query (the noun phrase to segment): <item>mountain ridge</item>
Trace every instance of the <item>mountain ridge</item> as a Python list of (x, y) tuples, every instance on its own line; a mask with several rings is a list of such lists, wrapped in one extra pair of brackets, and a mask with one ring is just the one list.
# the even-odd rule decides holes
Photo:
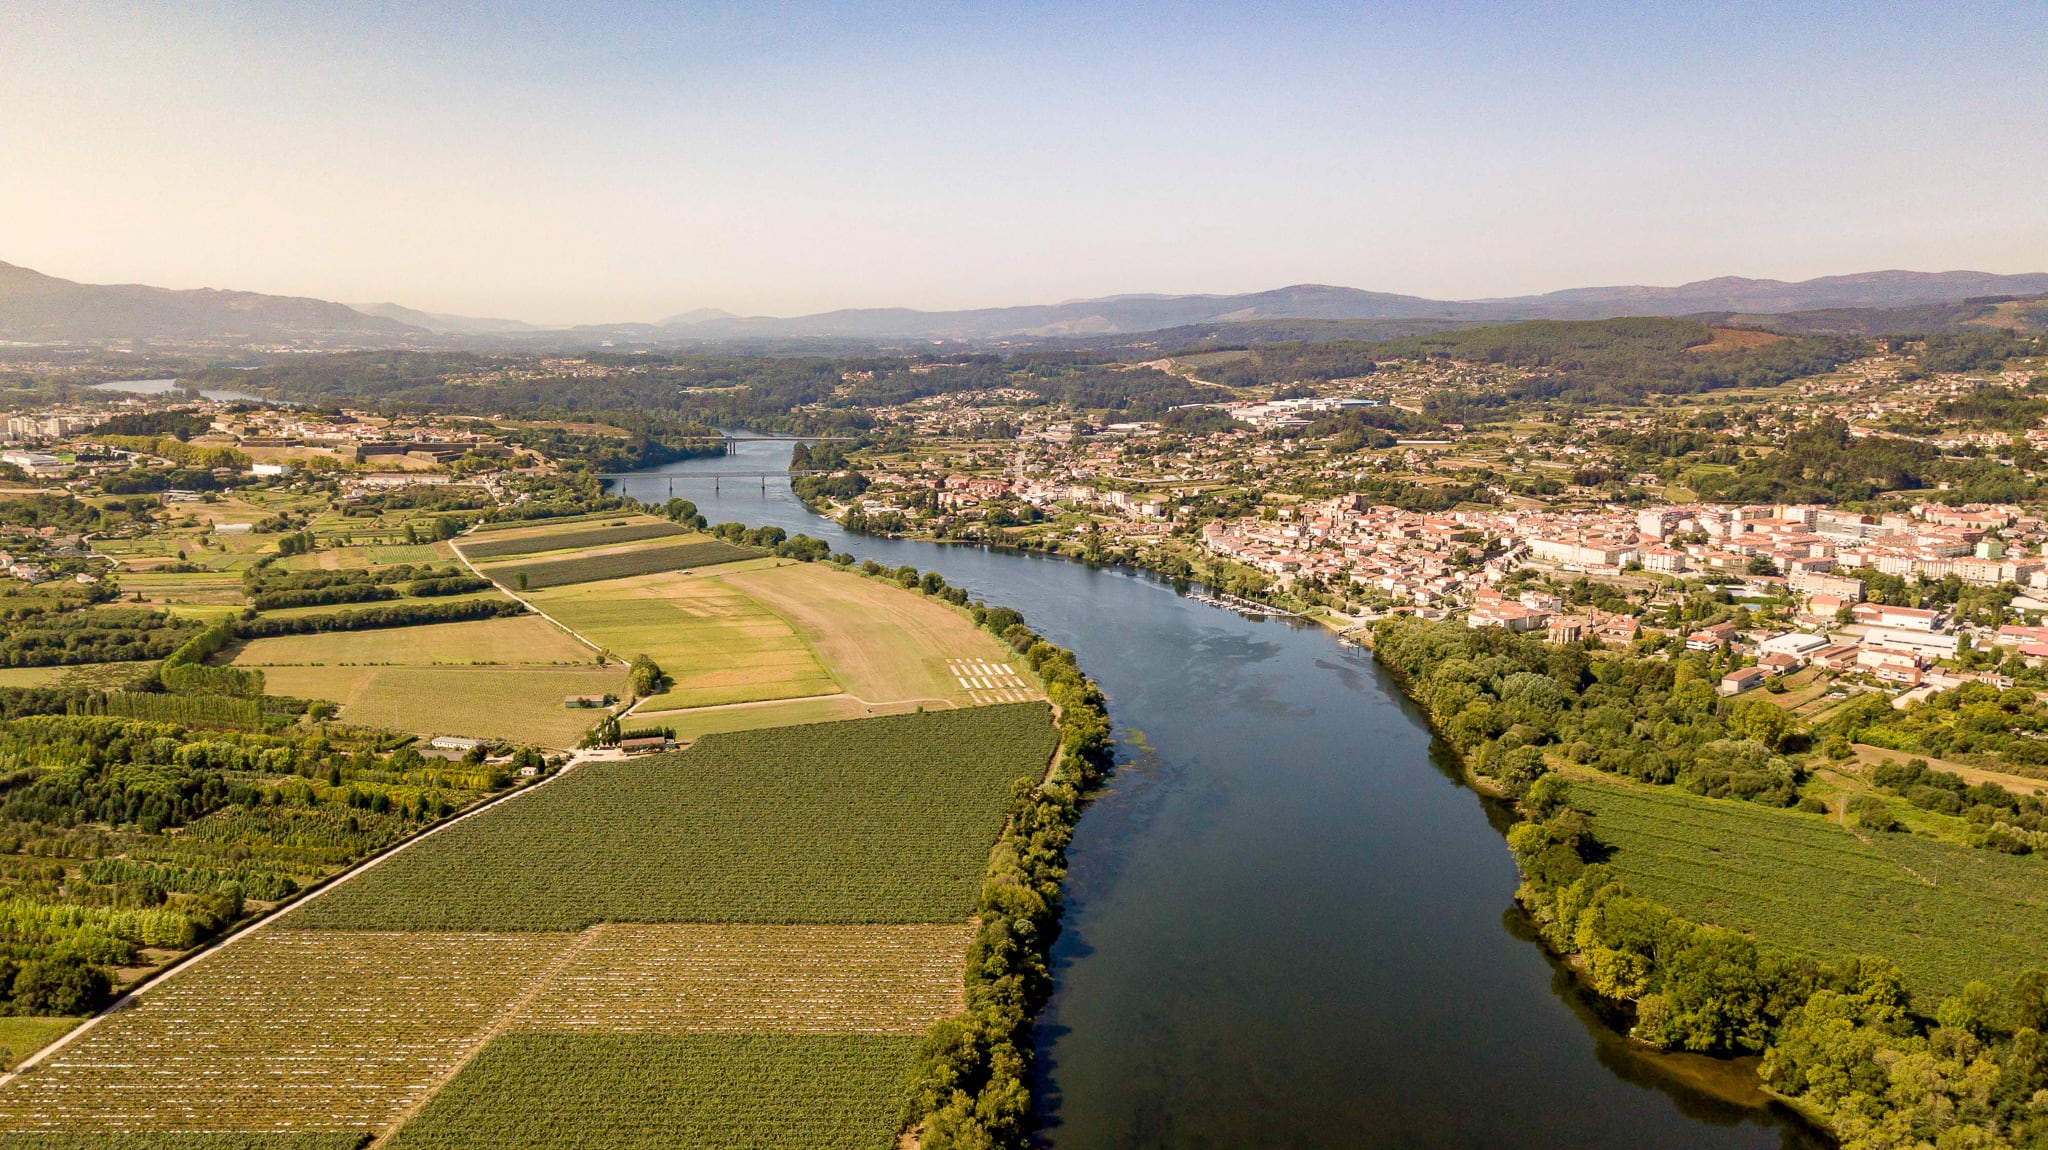
[(1051, 304), (936, 311), (902, 308), (849, 308), (793, 317), (741, 316), (705, 307), (653, 322), (551, 328), (519, 321), (433, 313), (389, 303), (350, 306), (325, 300), (239, 291), (83, 284), (0, 262), (0, 339), (23, 341), (166, 340), (224, 343), (292, 343), (347, 347), (548, 342), (645, 345), (826, 340), (944, 343), (997, 343), (1129, 335), (1204, 325), (1275, 321), (1389, 321), (1454, 324), (1712, 314), (1754, 316), (1863, 309), (1908, 313), (1913, 309), (1956, 305), (1975, 298), (2048, 295), (2048, 272), (2007, 275), (1961, 270), (1930, 273), (1893, 269), (1794, 281), (1724, 276), (1672, 286), (1618, 285), (1571, 288), (1535, 295), (1452, 301), (1309, 282), (1250, 293), (1185, 294), (1131, 293)]

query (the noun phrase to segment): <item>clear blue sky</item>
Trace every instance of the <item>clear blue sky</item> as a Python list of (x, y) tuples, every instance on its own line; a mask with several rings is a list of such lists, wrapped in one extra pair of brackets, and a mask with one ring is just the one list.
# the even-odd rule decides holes
[(1880, 268), (2048, 271), (2048, 3), (1998, 5), (1417, 5), (647, 4), (10, 4), (0, 45), (0, 258), (72, 278), (274, 291), (556, 322), (654, 318), (699, 306), (778, 315), (848, 306), (980, 307), (1124, 292), (1243, 291), (1311, 281), (1461, 299), (1605, 283), (1673, 283), (1725, 274), (1795, 278)]

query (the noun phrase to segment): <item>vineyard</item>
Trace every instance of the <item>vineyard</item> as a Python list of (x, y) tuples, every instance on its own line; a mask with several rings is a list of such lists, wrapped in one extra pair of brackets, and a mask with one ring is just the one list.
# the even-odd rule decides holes
[(262, 931), (148, 993), (0, 1091), (0, 1131), (252, 1131), (314, 1128), (371, 1130), (387, 1124), (466, 1054), (571, 936), (535, 933), (468, 936)]
[(664, 521), (646, 521), (508, 537), (494, 537), (475, 540), (463, 539), (461, 549), (472, 561), (564, 550), (581, 550), (644, 540), (691, 534), (686, 528)]
[(0, 1150), (358, 1150), (368, 1139), (368, 1134), (329, 1132), (195, 1133), (169, 1133), (153, 1131), (145, 1133), (0, 1133)]
[(971, 907), (1014, 780), (1043, 775), (1056, 739), (1044, 704), (1015, 704), (713, 735), (678, 754), (584, 766), (555, 785), (451, 827), (289, 917), (293, 926), (353, 930), (575, 930), (599, 921), (821, 923), (960, 922)]
[(531, 1031), (791, 1032), (919, 1035), (960, 1008), (960, 972), (972, 932), (963, 924), (885, 926), (636, 925), (614, 924), (593, 928), (594, 937), (561, 969), (514, 1022), (516, 1029)]
[(531, 1150), (609, 1150), (614, 1147), (674, 1150), (887, 1150), (897, 1130), (903, 1079), (921, 1039), (909, 1036), (827, 1035), (679, 1035), (507, 1034), (492, 1043), (392, 1141), (393, 1150), (499, 1150), (514, 1145)]
[(520, 591), (712, 566), (761, 556), (763, 552), (709, 539), (694, 539), (682, 542), (660, 544), (644, 548), (585, 556), (495, 565), (485, 572), (503, 585)]
[(2048, 862), (1962, 847), (1919, 836), (1848, 830), (1824, 817), (1600, 781), (1573, 782), (1574, 803), (1593, 813), (1595, 835), (1615, 850), (1611, 863), (1631, 886), (1690, 918), (1742, 930), (1791, 952), (1821, 959), (1876, 953), (1898, 960), (1917, 996), (1927, 1002), (1976, 978), (2002, 985), (2026, 969), (2048, 966)]

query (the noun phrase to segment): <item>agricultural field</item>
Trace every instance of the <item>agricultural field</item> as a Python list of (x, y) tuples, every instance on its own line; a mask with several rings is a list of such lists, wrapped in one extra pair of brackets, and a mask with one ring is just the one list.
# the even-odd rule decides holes
[[(413, 733), (458, 735), (559, 748), (572, 747), (596, 719), (592, 711), (563, 707), (565, 696), (625, 693), (626, 673), (619, 665), (511, 667), (263, 666), (268, 693), (342, 703), (342, 718), (351, 723)], [(394, 635), (408, 629), (325, 634), (303, 637), (314, 643), (328, 642), (350, 635)]]
[(324, 546), (318, 550), (287, 557), (279, 561), (278, 566), (286, 570), (342, 570), (408, 564), (415, 565), (450, 561), (454, 553), (446, 542), (410, 544), (400, 543), (334, 547)]
[(848, 694), (831, 696), (664, 711), (639, 708), (632, 712), (631, 723), (635, 726), (657, 725), (673, 730), (677, 739), (686, 743), (709, 734), (909, 713), (917, 709), (918, 704), (911, 702), (865, 704)]
[(0, 1131), (0, 1150), (360, 1150), (368, 1137), (362, 1133), (310, 1132), (168, 1133), (164, 1132), (130, 1133), (101, 1132), (80, 1134), (48, 1132), (34, 1133)]
[(564, 551), (579, 551), (625, 543), (693, 534), (685, 528), (665, 520), (636, 517), (631, 521), (613, 521), (593, 526), (580, 526), (575, 529), (540, 532), (505, 532), (463, 541), (462, 550), (472, 561), (513, 558)]
[(0, 1069), (12, 1069), (21, 1058), (41, 1048), (79, 1024), (79, 1018), (62, 1016), (48, 1017), (28, 1015), (0, 1016)]
[(1898, 962), (1918, 1000), (1927, 1004), (1974, 978), (2004, 985), (2023, 970), (2048, 967), (2048, 860), (1973, 849), (1920, 836), (1848, 829), (1826, 817), (1602, 780), (1574, 780), (1574, 802), (1594, 815), (1594, 834), (1615, 851), (1611, 863), (1633, 888), (1689, 918), (1742, 930), (1786, 951), (1825, 960), (1859, 954), (1879, 954)]
[(356, 631), (270, 637), (248, 641), (231, 661), (236, 665), (261, 667), (304, 665), (387, 665), (430, 666), (448, 664), (592, 664), (596, 652), (538, 616), (522, 615), (481, 620)]
[(497, 563), (479, 569), (505, 587), (522, 591), (708, 567), (759, 557), (763, 553), (706, 536), (692, 535), (553, 559), (543, 558), (511, 563)]
[(528, 596), (534, 605), (579, 634), (625, 658), (647, 653), (669, 676), (673, 686), (644, 705), (651, 709), (671, 709), (834, 694), (842, 688), (787, 622), (721, 578), (666, 574), (560, 588)]
[(910, 1036), (762, 1034), (514, 1034), (496, 1039), (390, 1143), (394, 1150), (501, 1150), (508, 1145), (549, 1150), (609, 1146), (712, 1150), (888, 1150), (897, 1131), (902, 1083), (921, 1039)]
[[(890, 583), (840, 572), (822, 564), (791, 564), (778, 567), (736, 572), (718, 577), (785, 618), (850, 693), (866, 701), (913, 701), (964, 706), (983, 701), (954, 664), (963, 660), (985, 662), (1007, 670), (1011, 652), (957, 611), (919, 594), (909, 594)], [(1007, 689), (1019, 692), (1010, 702), (1043, 697), (1034, 682), (1013, 672)]]
[(0, 1130), (65, 1132), (371, 1130), (387, 1125), (474, 1050), (492, 1025), (571, 942), (574, 936), (534, 932), (491, 935), (371, 934), (258, 931), (140, 996), (134, 1007), (108, 1016), (0, 1090)]
[(1042, 776), (1056, 740), (1048, 708), (1044, 704), (1016, 704), (707, 736), (682, 753), (584, 765), (554, 784), (455, 824), (286, 918), (291, 927), (353, 930), (577, 930), (598, 922), (925, 923), (962, 921), (973, 903), (1014, 779)]
[(591, 928), (588, 937), (515, 1017), (510, 1026), (523, 1031), (791, 1032), (919, 1035), (962, 1008), (961, 970), (972, 935), (966, 923), (922, 925), (605, 924)]

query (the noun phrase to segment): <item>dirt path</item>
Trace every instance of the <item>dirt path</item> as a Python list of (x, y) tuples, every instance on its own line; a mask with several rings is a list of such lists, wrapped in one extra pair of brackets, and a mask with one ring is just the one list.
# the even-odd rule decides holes
[(418, 1099), (394, 1116), (385, 1130), (369, 1143), (365, 1150), (379, 1150), (387, 1145), (410, 1120), (415, 1117), (493, 1041), (508, 1029), (576, 958), (580, 956), (607, 927), (603, 924), (584, 929), (573, 943), (562, 949), (476, 1039), (465, 1053), (432, 1081)]
[[(450, 540), (450, 549), (458, 560), (475, 576), (488, 580), (500, 591), (573, 638), (600, 654), (604, 654), (606, 649), (543, 610), (523, 596), (497, 582), (473, 564), (460, 547), (459, 540)], [(615, 655), (611, 657), (622, 666), (628, 665), (627, 660)]]

